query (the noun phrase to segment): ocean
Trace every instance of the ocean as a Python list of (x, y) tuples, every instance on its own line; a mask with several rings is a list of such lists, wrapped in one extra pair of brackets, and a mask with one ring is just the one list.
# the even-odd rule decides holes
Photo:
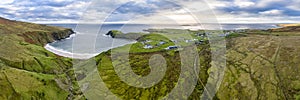
[[(114, 39), (105, 35), (108, 31), (113, 30), (119, 30), (125, 33), (134, 32), (145, 32), (142, 30), (153, 28), (153, 29), (158, 28), (184, 29), (202, 29), (204, 28), (209, 30), (220, 29), (225, 30), (248, 29), (264, 29), (277, 28), (279, 27), (275, 24), (220, 24), (222, 25), (216, 27), (216, 25), (210, 24), (205, 25), (201, 26), (188, 26), (166, 25), (154, 25), (132, 24), (105, 24), (101, 25), (95, 24), (79, 24), (81, 25), (73, 24), (48, 24), (46, 25), (53, 26), (57, 26), (62, 27), (69, 28), (73, 29), (76, 33), (69, 38), (51, 43), (45, 46), (46, 49), (59, 55), (62, 56), (81, 59), (87, 59), (96, 55), (102, 52), (109, 50), (109, 49), (121, 46), (135, 42), (136, 41), (131, 41), (123, 39)], [(73, 51), (74, 47), (74, 43), (76, 43), (76, 47), (81, 47), (83, 48), (79, 50), (76, 48), (76, 53)], [(91, 44), (95, 46), (89, 48), (85, 47), (86, 44)], [(89, 42), (91, 37), (91, 39), (96, 39), (92, 42)], [(76, 41), (73, 39), (77, 37)], [(89, 35), (89, 39), (84, 37), (88, 37)], [(80, 38), (84, 38), (85, 39), (78, 39)]]

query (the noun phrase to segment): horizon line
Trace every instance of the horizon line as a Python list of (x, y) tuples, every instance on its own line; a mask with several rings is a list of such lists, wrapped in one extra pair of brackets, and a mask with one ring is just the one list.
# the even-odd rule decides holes
[(157, 25), (189, 25), (193, 25), (210, 24), (299, 24), (300, 22), (300, 21), (273, 21), (275, 22), (265, 21), (260, 22), (252, 21), (253, 22), (249, 21), (250, 22), (244, 21), (235, 21), (237, 22), (231, 21), (233, 22), (227, 21), (229, 22), (224, 21), (208, 22), (185, 22), (178, 24), (174, 23), (170, 23), (166, 22), (167, 23), (159, 22), (139, 22), (121, 21), (117, 21), (105, 22), (93, 21), (95, 22), (89, 21), (82, 21), (78, 20), (80, 21), (32, 21), (29, 23), (44, 24), (140, 24)]

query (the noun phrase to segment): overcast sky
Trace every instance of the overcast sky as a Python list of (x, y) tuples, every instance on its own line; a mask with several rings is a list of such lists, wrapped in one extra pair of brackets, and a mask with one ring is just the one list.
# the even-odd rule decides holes
[(195, 17), (209, 20), (214, 18), (221, 23), (300, 23), (300, 0), (207, 0), (205, 4), (204, 4), (203, 0), (170, 0), (171, 2), (164, 0), (93, 0), (22, 0), (2, 0), (0, 3), (0, 16), (8, 19), (40, 23), (75, 23), (82, 19), (89, 22), (128, 22), (128, 21), (145, 22), (152, 20), (151, 22), (160, 23), (166, 23), (170, 20), (177, 22), (183, 22), (190, 23), (194, 22)]

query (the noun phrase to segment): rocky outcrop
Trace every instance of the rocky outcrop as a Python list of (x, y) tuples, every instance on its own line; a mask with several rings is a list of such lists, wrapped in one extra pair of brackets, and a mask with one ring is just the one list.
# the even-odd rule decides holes
[(118, 38), (125, 39), (136, 40), (146, 34), (144, 33), (123, 33), (120, 31), (116, 30), (112, 30), (110, 31), (105, 35), (111, 36), (113, 38)]
[(106, 35), (108, 35), (112, 37), (113, 38), (117, 37), (116, 36), (116, 35), (123, 34), (121, 31), (113, 30), (109, 31)]

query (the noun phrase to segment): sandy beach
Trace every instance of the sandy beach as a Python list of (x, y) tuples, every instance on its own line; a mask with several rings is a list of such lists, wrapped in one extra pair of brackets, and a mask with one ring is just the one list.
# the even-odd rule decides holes
[(48, 43), (44, 48), (47, 50), (60, 56), (71, 58), (76, 59), (88, 59), (93, 57), (99, 54), (80, 54), (72, 53), (67, 51), (61, 50), (49, 45)]

